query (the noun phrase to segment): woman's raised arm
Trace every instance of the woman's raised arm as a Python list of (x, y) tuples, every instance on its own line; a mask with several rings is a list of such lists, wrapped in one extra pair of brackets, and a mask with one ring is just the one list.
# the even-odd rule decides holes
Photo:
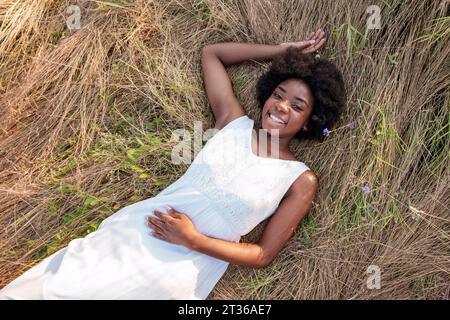
[(227, 42), (208, 45), (203, 47), (201, 56), (202, 70), (202, 74), (207, 97), (212, 109), (215, 119), (215, 128), (220, 129), (233, 120), (246, 114), (244, 110), (238, 101), (232, 89), (232, 84), (226, 69), (226, 66), (239, 63), (249, 59), (256, 59), (260, 60), (272, 58), (278, 54), (284, 52), (285, 48), (278, 45), (270, 45), (239, 43)]
[(304, 41), (283, 43), (277, 45), (273, 45), (242, 43), (228, 42), (212, 44), (204, 46), (201, 53), (202, 74), (207, 97), (210, 104), (216, 121), (215, 128), (221, 129), (231, 121), (245, 114), (244, 110), (236, 98), (232, 88), (232, 84), (227, 72), (226, 67), (233, 64), (237, 64), (250, 59), (257, 60), (262, 60), (271, 59), (280, 54), (283, 54), (290, 45), (297, 46), (303, 48), (305, 53), (309, 53), (321, 47), (325, 41), (323, 32), (319, 30), (310, 34)]

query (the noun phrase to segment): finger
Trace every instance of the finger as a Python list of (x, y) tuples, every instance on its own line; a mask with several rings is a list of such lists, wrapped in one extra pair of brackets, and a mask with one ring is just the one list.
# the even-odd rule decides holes
[[(149, 221), (153, 221), (154, 223), (161, 224), (166, 222), (162, 219), (158, 219), (157, 217), (148, 217), (147, 221), (148, 220)], [(156, 213), (155, 214), (156, 216)]]
[(165, 238), (166, 234), (166, 230), (160, 229), (158, 230), (154, 230), (150, 233), (152, 233), (162, 236), (164, 236)]
[(311, 39), (314, 34), (314, 32), (311, 32), (306, 38), (305, 40), (311, 40)]
[(162, 230), (164, 229), (164, 225), (163, 223), (150, 220), (147, 222), (147, 226), (153, 229), (158, 230)]
[(323, 39), (318, 42), (318, 43), (314, 45), (314, 51), (315, 51), (321, 48), (325, 42), (326, 38), (323, 38)]
[(302, 52), (305, 53), (311, 53), (315, 51), (314, 46), (315, 45), (311, 45), (307, 47), (305, 48), (304, 48)]
[(158, 227), (154, 226), (150, 227), (151, 231), (149, 232), (154, 232), (163, 233), (164, 231), (164, 230)]
[(325, 33), (322, 29), (320, 32), (319, 39), (317, 40), (320, 40), (324, 38), (325, 37)]
[(327, 38), (324, 38), (317, 43), (318, 44), (312, 45), (312, 46), (305, 49), (304, 52), (305, 53), (311, 53), (316, 51), (321, 48), (324, 43), (326, 39)]
[(167, 208), (169, 215), (175, 218), (181, 218), (181, 214), (175, 210), (171, 207), (167, 206)]
[(168, 222), (166, 221), (170, 220), (166, 214), (157, 210), (154, 210), (154, 214), (163, 221)]
[(302, 52), (306, 54), (314, 52), (314, 49), (312, 45), (311, 47), (305, 48)]
[(322, 29), (318, 29), (316, 39), (315, 37), (316, 42), (318, 42), (324, 37), (325, 33)]
[(319, 38), (320, 33), (320, 29), (318, 29), (318, 30), (314, 32), (314, 34), (312, 38), (312, 40), (316, 40), (316, 42)]
[(165, 240), (165, 237), (163, 233), (162, 232), (158, 232), (154, 231), (150, 233), (153, 237), (163, 240)]
[(172, 210), (170, 212), (169, 210), (169, 215), (174, 218), (179, 219), (180, 217), (180, 215)]
[(310, 54), (308, 53), (313, 53), (315, 51), (313, 47), (309, 48), (308, 48), (303, 51), (303, 53)]
[(307, 40), (309, 41), (300, 42), (297, 47), (301, 49), (307, 48), (313, 45), (314, 45), (315, 41), (316, 40)]

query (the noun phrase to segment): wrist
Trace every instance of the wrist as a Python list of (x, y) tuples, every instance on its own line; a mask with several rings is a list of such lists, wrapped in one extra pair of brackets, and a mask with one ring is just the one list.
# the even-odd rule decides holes
[(201, 242), (203, 236), (201, 233), (197, 232), (196, 233), (192, 235), (192, 236), (189, 240), (187, 246), (190, 249), (194, 251), (197, 251)]

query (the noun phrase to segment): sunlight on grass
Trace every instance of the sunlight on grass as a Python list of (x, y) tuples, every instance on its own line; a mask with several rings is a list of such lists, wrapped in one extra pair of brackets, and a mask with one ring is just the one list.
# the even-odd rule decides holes
[[(82, 24), (80, 30), (68, 30), (64, 16), (66, 2), (8, 0), (0, 4), (0, 200), (2, 228), (0, 273), (2, 285), (75, 239), (95, 232), (103, 220), (126, 206), (155, 196), (184, 173), (188, 165), (176, 165), (171, 162), (172, 130), (183, 128), (192, 134), (195, 121), (202, 121), (204, 129), (213, 127), (214, 119), (202, 82), (199, 53), (204, 44), (228, 41), (272, 44), (287, 40), (301, 40), (313, 28), (322, 27), (327, 35), (327, 42), (320, 55), (333, 61), (342, 70), (348, 89), (348, 109), (323, 143), (292, 141), (297, 159), (306, 163), (319, 178), (319, 190), (310, 214), (302, 221), (276, 261), (266, 269), (233, 268), (233, 273), (227, 272), (213, 293), (223, 297), (258, 299), (390, 298), (407, 299), (445, 298), (448, 275), (448, 168), (450, 163), (449, 62), (450, 51), (448, 5), (435, 1), (380, 0), (382, 29), (367, 30), (366, 4), (346, 1), (254, 1), (226, 0), (152, 1), (91, 1), (81, 4)], [(251, 61), (228, 69), (233, 88), (240, 103), (256, 121), (260, 115), (254, 95), (255, 81), (268, 63)], [(384, 282), (380, 290), (368, 290), (365, 285), (367, 265), (380, 265)], [(257, 239), (262, 230), (256, 230), (240, 240)]]

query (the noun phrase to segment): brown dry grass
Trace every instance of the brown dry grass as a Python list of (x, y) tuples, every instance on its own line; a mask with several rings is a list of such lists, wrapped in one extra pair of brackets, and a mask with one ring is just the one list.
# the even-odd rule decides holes
[[(322, 144), (294, 141), (292, 145), (299, 159), (312, 167), (320, 179), (319, 195), (311, 213), (273, 264), (262, 271), (232, 265), (208, 298), (229, 299), (448, 299), (450, 287), (449, 222), (449, 59), (450, 55), (448, 1), (380, 1), (383, 29), (364, 32), (369, 1), (207, 0), (109, 1), (3, 0), (0, 4), (0, 250), (0, 287), (4, 285), (46, 256), (68, 244), (70, 240), (95, 230), (100, 221), (125, 205), (154, 196), (187, 169), (170, 163), (170, 135), (173, 129), (193, 126), (194, 120), (203, 120), (205, 128), (212, 126), (212, 117), (201, 82), (199, 52), (204, 44), (225, 41), (253, 42), (270, 44), (301, 39), (312, 30), (322, 27), (329, 36), (325, 54), (340, 66), (349, 85), (349, 108), (339, 124)], [(268, 64), (251, 61), (229, 68), (237, 96), (251, 117), (258, 121), (260, 114), (253, 97), (255, 80)], [(73, 32), (64, 27), (69, 3), (81, 6), (81, 29)], [(374, 263), (382, 271), (381, 290), (366, 289), (366, 268)], [(263, 223), (242, 240), (255, 241), (264, 227)], [(344, 125), (355, 120), (358, 128), (348, 129)], [(368, 194), (362, 193), (361, 187), (367, 184), (371, 189)]]

